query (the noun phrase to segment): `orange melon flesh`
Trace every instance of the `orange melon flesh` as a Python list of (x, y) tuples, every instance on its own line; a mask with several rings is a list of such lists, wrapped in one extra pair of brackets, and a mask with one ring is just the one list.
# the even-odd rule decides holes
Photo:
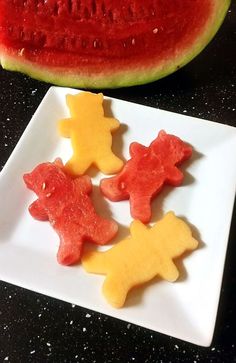
[(73, 175), (83, 175), (91, 165), (95, 165), (99, 170), (105, 174), (113, 174), (119, 171), (123, 165), (123, 161), (116, 156), (111, 150), (112, 144), (112, 137), (111, 133), (117, 130), (120, 125), (119, 121), (112, 117), (105, 117), (103, 109), (103, 94), (101, 93), (97, 94), (89, 92), (82, 92), (75, 95), (68, 94), (66, 97), (67, 104), (70, 111), (71, 118), (61, 119), (58, 124), (58, 129), (61, 136), (70, 138), (73, 151), (73, 155), (66, 165), (66, 169)]
[(22, 72), (36, 78), (59, 85), (86, 88), (111, 88), (141, 84), (153, 81), (168, 75), (183, 66), (200, 53), (213, 37), (219, 28), (225, 16), (230, 4), (230, 0), (144, 0), (135, 0), (128, 2), (124, 0), (17, 0), (0, 0), (0, 60), (3, 68)]

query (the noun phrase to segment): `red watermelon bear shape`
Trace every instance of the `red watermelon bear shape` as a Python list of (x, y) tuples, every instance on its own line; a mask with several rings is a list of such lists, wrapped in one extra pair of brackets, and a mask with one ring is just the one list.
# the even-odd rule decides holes
[(130, 145), (130, 153), (131, 159), (129, 159), (121, 171), (115, 176), (101, 180), (100, 187), (103, 194), (112, 201), (118, 201), (128, 199), (130, 200), (130, 209), (132, 217), (145, 223), (149, 222), (151, 218), (151, 199), (160, 192), (165, 183), (173, 186), (177, 186), (181, 184), (183, 179), (183, 173), (176, 167), (182, 162), (190, 158), (192, 154), (192, 148), (176, 136), (168, 134), (162, 129), (154, 141), (147, 147), (135, 142)]
[(29, 212), (35, 219), (42, 220), (48, 220), (60, 238), (60, 243), (57, 258), (59, 263), (65, 265), (70, 265), (79, 261), (81, 256), (84, 241), (91, 241), (97, 244), (102, 245), (108, 242), (116, 235), (118, 228), (116, 222), (105, 219), (96, 214), (95, 210), (89, 195), (92, 190), (92, 186), (90, 178), (86, 175), (74, 178), (65, 172), (63, 163), (60, 159), (56, 159), (53, 163), (48, 162), (40, 164), (30, 173), (24, 174), (23, 178), (26, 186), (37, 194), (38, 199), (31, 204), (29, 208)]

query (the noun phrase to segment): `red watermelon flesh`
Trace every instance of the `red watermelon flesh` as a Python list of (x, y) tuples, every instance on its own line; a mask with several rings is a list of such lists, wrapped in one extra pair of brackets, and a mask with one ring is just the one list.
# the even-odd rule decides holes
[(101, 180), (100, 188), (103, 194), (112, 201), (117, 201), (129, 199), (130, 203), (130, 211), (133, 218), (140, 220), (144, 223), (148, 223), (151, 218), (151, 199), (160, 192), (165, 184), (176, 186), (180, 185), (183, 180), (183, 174), (177, 166), (185, 160), (189, 159), (192, 154), (192, 148), (186, 144), (179, 138), (173, 135), (168, 134), (162, 130), (159, 133), (157, 138), (147, 147), (135, 142), (130, 145), (130, 151), (131, 159), (129, 159), (120, 173), (112, 177)]
[(81, 256), (84, 241), (90, 241), (101, 245), (106, 243), (112, 239), (116, 234), (118, 229), (116, 222), (105, 219), (96, 214), (95, 210), (89, 195), (92, 190), (92, 185), (89, 177), (87, 175), (72, 179), (64, 170), (63, 164), (57, 160), (53, 163), (44, 163), (40, 164), (30, 173), (24, 174), (23, 178), (27, 187), (35, 192), (38, 197), (36, 201), (31, 204), (29, 211), (34, 218), (40, 220), (49, 220), (51, 225), (60, 237), (60, 244), (57, 256), (58, 262), (64, 265), (70, 265), (79, 261)]
[(25, 72), (34, 77), (58, 84), (83, 87), (117, 87), (143, 83), (160, 78), (183, 66), (201, 51), (212, 38), (221, 25), (231, 0), (135, 0), (128, 1), (119, 0), (0, 0), (0, 55), (1, 63), (4, 68)]

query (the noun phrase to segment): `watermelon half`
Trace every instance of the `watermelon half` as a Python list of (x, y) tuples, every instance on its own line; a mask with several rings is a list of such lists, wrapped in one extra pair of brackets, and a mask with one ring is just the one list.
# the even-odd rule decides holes
[(187, 63), (200, 53), (213, 37), (219, 28), (225, 16), (231, 0), (75, 0), (0, 0), (0, 59), (2, 67), (9, 70), (19, 71), (27, 74), (34, 78), (59, 85), (86, 88), (114, 88), (142, 84), (159, 79), (175, 71)]

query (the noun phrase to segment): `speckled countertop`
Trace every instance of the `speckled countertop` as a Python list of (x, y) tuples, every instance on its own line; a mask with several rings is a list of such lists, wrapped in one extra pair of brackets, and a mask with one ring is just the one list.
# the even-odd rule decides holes
[[(236, 213), (234, 209), (220, 302), (214, 338), (210, 348), (203, 348), (124, 322), (60, 301), (0, 281), (0, 362), (22, 363), (35, 362), (76, 363), (84, 362), (93, 363), (123, 362), (158, 363), (197, 362), (231, 363), (236, 362), (236, 263)], [(106, 95), (189, 115), (208, 119), (236, 127), (236, 4), (233, 3), (224, 24), (214, 40), (200, 56), (183, 69), (163, 80), (146, 86), (104, 92)], [(50, 86), (21, 75), (0, 70), (0, 169), (4, 165), (47, 90)]]

